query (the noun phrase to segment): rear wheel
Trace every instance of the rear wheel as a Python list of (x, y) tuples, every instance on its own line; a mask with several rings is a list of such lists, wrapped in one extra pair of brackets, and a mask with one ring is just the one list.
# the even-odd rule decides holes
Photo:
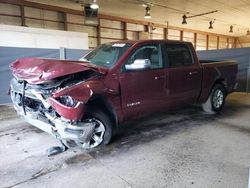
[(218, 113), (222, 110), (225, 102), (226, 94), (226, 90), (224, 86), (220, 84), (216, 84), (213, 88), (206, 102), (202, 104), (202, 107), (204, 111), (211, 114)]

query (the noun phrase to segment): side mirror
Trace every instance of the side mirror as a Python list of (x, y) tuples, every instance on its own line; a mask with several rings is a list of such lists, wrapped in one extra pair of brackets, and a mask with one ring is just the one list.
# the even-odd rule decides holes
[(151, 61), (148, 59), (136, 59), (133, 63), (129, 65), (125, 65), (125, 69), (128, 70), (142, 70), (151, 68)]

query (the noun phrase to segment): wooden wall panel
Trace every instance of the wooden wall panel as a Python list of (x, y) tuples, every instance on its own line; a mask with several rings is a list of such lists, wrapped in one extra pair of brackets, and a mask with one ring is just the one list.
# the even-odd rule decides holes
[[(100, 43), (115, 41), (122, 39), (139, 40), (139, 32), (150, 32), (147, 38), (157, 39), (182, 40), (192, 42), (197, 50), (213, 49), (220, 48), (230, 48), (235, 46), (236, 37), (222, 35), (218, 35), (219, 43), (214, 34), (169, 26), (155, 23), (148, 22), (105, 15), (100, 14), (100, 26), (90, 26), (84, 24), (84, 17), (82, 11), (65, 8), (61, 8), (56, 6), (45, 5), (37, 3), (31, 3), (25, 0), (14, 0), (8, 1), (4, 0), (0, 0), (0, 7), (0, 24), (21, 25), (27, 25), (28, 27), (45, 28), (89, 33), (89, 46), (92, 48), (96, 46)], [(238, 46), (240, 46), (249, 45), (250, 42), (246, 42), (242, 45), (238, 42)], [(20, 11), (23, 10), (24, 14)], [(20, 8), (24, 6), (24, 9)]]
[(154, 34), (158, 34), (163, 35), (164, 33), (164, 32), (163, 28), (158, 28), (160, 27), (152, 29), (152, 33)]
[(26, 25), (29, 27), (40, 28), (44, 28), (44, 21), (40, 20), (28, 19), (26, 17)]
[(43, 18), (46, 19), (58, 21), (63, 21), (64, 17), (63, 18), (63, 13), (51, 11), (43, 10)]
[(168, 39), (171, 40), (180, 40), (180, 31), (179, 30), (169, 29), (168, 30)]
[(122, 22), (118, 21), (113, 21), (104, 19), (100, 19), (100, 23), (101, 27), (107, 27), (119, 29), (124, 29), (123, 24)]
[(206, 50), (206, 43), (207, 43), (206, 39), (206, 35), (204, 34), (198, 34), (197, 32), (197, 39), (196, 50)]
[(144, 25), (129, 23), (127, 23), (127, 30), (138, 31), (145, 31), (145, 26)]
[(229, 39), (228, 37), (228, 48), (233, 48), (234, 43), (234, 39), (230, 37)]
[(139, 38), (139, 32), (137, 32), (127, 31), (127, 36), (128, 40), (138, 40)]
[(120, 40), (110, 39), (103, 39), (102, 37), (101, 42), (101, 44), (111, 42), (119, 41)]
[(69, 14), (67, 14), (67, 22), (72, 23), (84, 24), (84, 16)]
[(164, 39), (164, 35), (162, 34), (151, 33), (151, 39)]
[(190, 32), (185, 32), (184, 30), (183, 35), (183, 41), (190, 42), (194, 45), (194, 41), (195, 41), (194, 37), (194, 33)]
[(4, 3), (0, 3), (0, 13), (3, 14), (17, 15), (21, 15), (20, 11), (20, 7), (15, 5), (6, 4)]
[(47, 21), (43, 21), (44, 28), (49, 29), (64, 30), (64, 24), (62, 23), (58, 23)]
[(5, 16), (1, 16), (0, 14), (0, 24), (11, 25), (21, 26), (21, 18), (19, 17)]
[(124, 35), (122, 30), (115, 30), (111, 29), (101, 28), (101, 37), (112, 38), (119, 39), (123, 39), (123, 35)]
[(97, 43), (97, 38), (95, 38), (89, 37), (89, 48), (94, 48), (99, 45)]
[(180, 40), (180, 36), (173, 36), (169, 35), (168, 38), (168, 40)]
[(250, 35), (245, 35), (247, 36), (242, 36), (236, 39), (236, 46), (237, 48), (246, 47), (250, 47)]
[(42, 19), (43, 17), (43, 10), (35, 8), (25, 7), (24, 8), (25, 16), (27, 17), (38, 18)]
[(71, 31), (83, 32), (88, 33), (89, 36), (93, 36), (97, 37), (97, 32), (96, 27), (92, 26), (77, 25), (73, 24), (68, 24), (68, 30)]
[(222, 37), (221, 35), (219, 42), (219, 49), (223, 49), (227, 48), (227, 37)]
[(211, 35), (209, 37), (209, 41), (208, 45), (209, 43), (208, 49), (211, 50), (217, 49), (217, 36)]

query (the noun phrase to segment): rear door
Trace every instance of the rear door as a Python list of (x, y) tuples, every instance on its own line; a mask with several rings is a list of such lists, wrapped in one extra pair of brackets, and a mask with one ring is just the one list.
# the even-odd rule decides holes
[(125, 70), (124, 66), (122, 71), (120, 75), (120, 84), (121, 90), (122, 106), (125, 117), (123, 118), (127, 119), (140, 116), (145, 116), (159, 110), (164, 106), (164, 102), (166, 95), (166, 76), (162, 59), (161, 46), (160, 44), (148, 44), (140, 47), (132, 53), (125, 64), (130, 64), (136, 59), (149, 59), (151, 63), (151, 68), (146, 70)]
[(182, 104), (190, 104), (196, 102), (197, 99), (200, 93), (201, 82), (202, 78), (202, 71), (199, 64), (195, 63), (192, 55), (190, 47), (186, 44), (166, 44), (165, 47), (166, 60), (169, 68), (167, 69), (168, 81), (168, 96), (171, 101), (175, 103), (179, 102)]

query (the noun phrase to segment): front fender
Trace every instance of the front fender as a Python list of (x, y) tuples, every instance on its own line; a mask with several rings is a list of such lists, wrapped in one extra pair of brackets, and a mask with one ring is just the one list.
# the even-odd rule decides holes
[[(48, 98), (48, 102), (55, 110), (58, 114), (67, 119), (76, 121), (81, 120), (84, 114), (86, 108), (85, 104), (90, 100), (93, 95), (96, 95), (103, 94), (108, 91), (108, 90), (101, 81), (90, 81), (88, 82), (80, 82), (72, 86), (68, 86), (60, 89), (53, 92), (51, 97)], [(78, 102), (76, 106), (74, 107), (69, 107), (62, 104), (56, 99), (60, 97), (61, 96), (69, 96), (71, 97)]]
[(56, 91), (52, 94), (53, 98), (57, 98), (61, 96), (70, 96), (74, 99), (81, 102), (86, 103), (87, 103), (90, 98), (95, 94), (96, 95), (105, 93), (105, 92), (109, 90), (106, 88), (102, 82), (98, 81), (91, 81), (87, 82), (81, 82), (72, 86), (69, 86)]

